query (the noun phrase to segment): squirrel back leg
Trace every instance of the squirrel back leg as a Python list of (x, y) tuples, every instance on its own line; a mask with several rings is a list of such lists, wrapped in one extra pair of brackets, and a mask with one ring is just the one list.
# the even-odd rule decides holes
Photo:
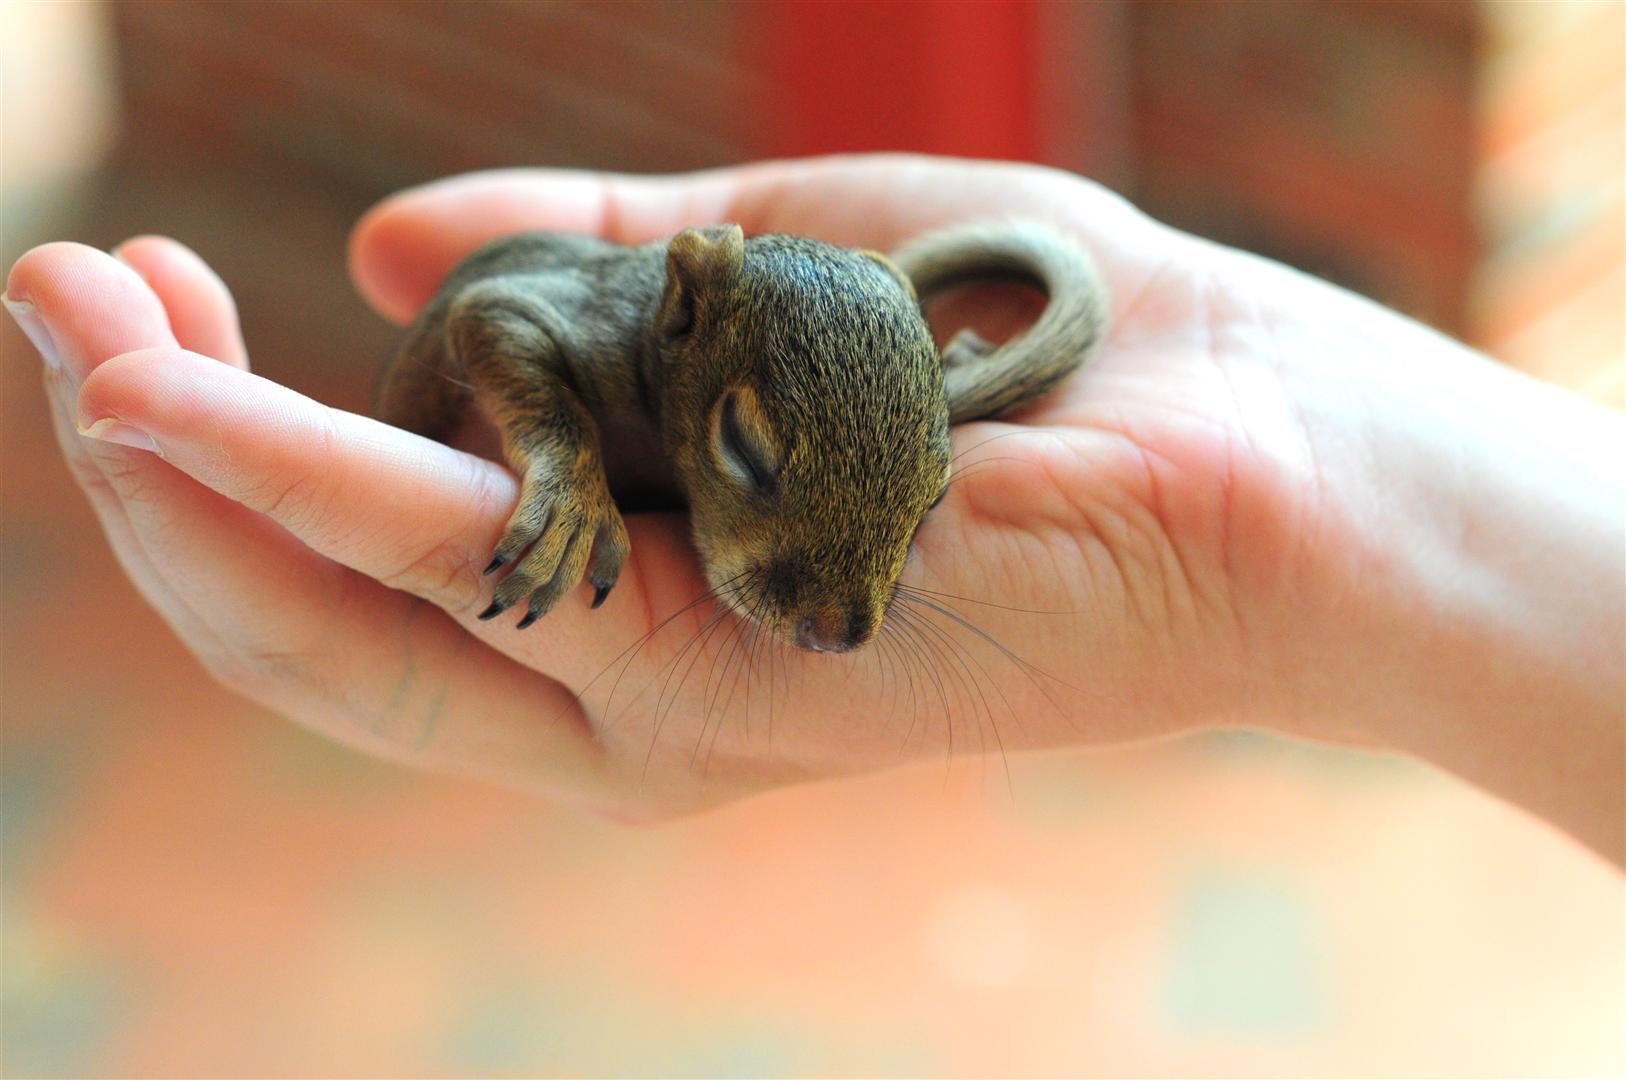
[(942, 349), (942, 362), (946, 370), (958, 367), (973, 365), (983, 360), (993, 353), (997, 347), (971, 328), (967, 327), (959, 330)]
[(446, 334), (446, 304), (437, 302), (412, 328), (380, 382), (373, 412), (382, 421), (434, 440), (448, 444), (457, 431), (471, 401), (472, 389), (451, 361)]
[(467, 287), (453, 299), (446, 325), (446, 341), (476, 397), (501, 432), (505, 457), (522, 479), (522, 490), (487, 572), (515, 563), (513, 571), (496, 587), (492, 604), (480, 617), (488, 620), (527, 597), (527, 611), (518, 626), (529, 626), (581, 580), (584, 569), (595, 586), (594, 607), (601, 603), (616, 581), (630, 546), (624, 522), (608, 491), (597, 425), (573, 389), (560, 343), (564, 320), (531, 286), (494, 277)]

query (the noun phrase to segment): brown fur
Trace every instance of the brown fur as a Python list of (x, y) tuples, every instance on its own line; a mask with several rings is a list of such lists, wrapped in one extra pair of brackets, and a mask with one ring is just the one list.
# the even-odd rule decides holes
[[(669, 242), (628, 248), (565, 234), (525, 234), (490, 244), (456, 269), (416, 322), (383, 383), (378, 411), (384, 420), (446, 440), (473, 396), (496, 424), (524, 489), (488, 572), (513, 562), (483, 619), (526, 600), (525, 626), (546, 612), (586, 573), (597, 589), (595, 607), (614, 584), (630, 545), (606, 473), (606, 459), (647, 457), (640, 449), (658, 446), (666, 464), (652, 478), (686, 503), (709, 582), (727, 602), (791, 644), (839, 651), (865, 644), (878, 630), (919, 523), (948, 482), (950, 421), (1001, 411), (1036, 396), (1080, 363), (1098, 335), (1104, 308), (1088, 258), (1061, 238), (1025, 227), (1016, 249), (990, 247), (984, 231), (971, 244), (914, 246), (917, 275), (907, 275), (883, 256), (789, 236), (744, 237), (736, 225), (684, 231)], [(967, 249), (994, 274), (1027, 273), (1069, 317), (1040, 323), (1006, 350), (968, 345), (951, 354), (948, 381), (910, 280), (925, 295), (977, 273)], [(1045, 236), (1062, 254), (1036, 252)]]

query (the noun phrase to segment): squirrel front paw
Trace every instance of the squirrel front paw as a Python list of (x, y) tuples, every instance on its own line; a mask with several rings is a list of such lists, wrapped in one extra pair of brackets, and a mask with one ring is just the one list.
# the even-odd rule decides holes
[(552, 609), (562, 596), (579, 582), (593, 554), (588, 577), (595, 587), (592, 608), (601, 605), (616, 582), (631, 545), (623, 519), (611, 497), (601, 468), (569, 478), (534, 468), (527, 472), (519, 500), (485, 572), (489, 575), (518, 560), (511, 573), (497, 585), (491, 605), (478, 616), (482, 621), (493, 618), (527, 598), (526, 613), (516, 626), (522, 630)]

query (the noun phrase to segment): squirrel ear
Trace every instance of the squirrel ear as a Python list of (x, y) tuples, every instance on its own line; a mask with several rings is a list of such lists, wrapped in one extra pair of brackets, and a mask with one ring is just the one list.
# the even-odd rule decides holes
[(735, 223), (683, 230), (669, 242), (667, 256), (667, 277), (658, 319), (662, 343), (670, 343), (691, 332), (706, 321), (716, 300), (735, 283), (743, 264), (743, 231)]
[(872, 250), (865, 249), (858, 251), (859, 255), (872, 261), (880, 266), (901, 285), (912, 299), (917, 299), (917, 293), (911, 280), (901, 269), (882, 253)]

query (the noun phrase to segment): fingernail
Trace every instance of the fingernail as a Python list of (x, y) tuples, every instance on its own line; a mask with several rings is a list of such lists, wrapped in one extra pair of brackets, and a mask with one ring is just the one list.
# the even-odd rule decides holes
[(58, 370), (62, 369), (61, 361), (51, 334), (32, 303), (22, 299), (14, 298), (7, 294), (0, 294), (0, 301), (30, 341), (40, 353), (47, 364)]
[(104, 418), (86, 426), (79, 426), (78, 431), (83, 436), (155, 453), (161, 454), (157, 445), (148, 435), (137, 428), (116, 418)]

